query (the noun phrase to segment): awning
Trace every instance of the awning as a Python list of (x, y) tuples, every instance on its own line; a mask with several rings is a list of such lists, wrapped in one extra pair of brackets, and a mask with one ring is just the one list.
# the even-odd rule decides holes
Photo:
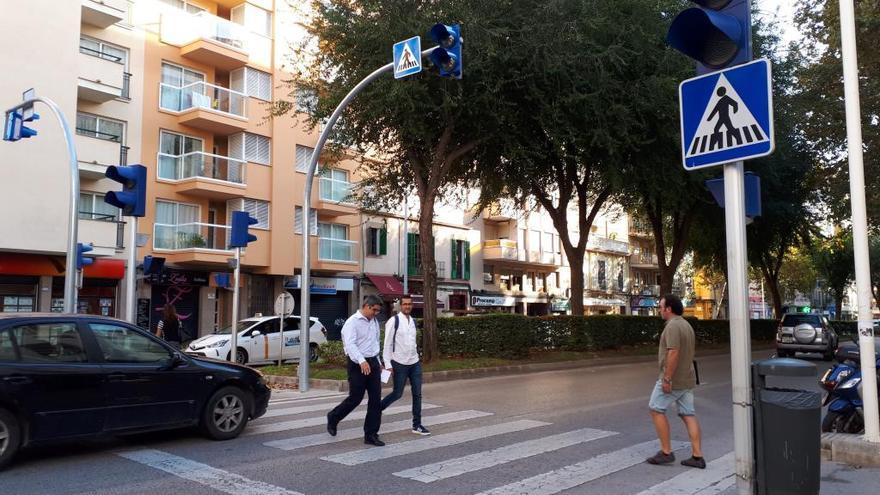
[[(64, 257), (21, 253), (0, 253), (0, 275), (52, 276), (63, 277), (65, 273), (66, 260)], [(95, 258), (93, 264), (84, 267), (83, 277), (90, 278), (123, 279), (125, 271), (125, 265), (123, 260), (106, 258)]]
[(403, 286), (394, 276), (366, 274), (367, 278), (371, 281), (381, 295), (397, 297), (404, 295)]

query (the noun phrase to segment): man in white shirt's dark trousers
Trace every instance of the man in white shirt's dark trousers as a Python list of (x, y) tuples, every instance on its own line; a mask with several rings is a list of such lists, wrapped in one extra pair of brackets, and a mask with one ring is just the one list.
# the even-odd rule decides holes
[(364, 424), (365, 443), (377, 446), (385, 445), (378, 437), (381, 420), (381, 384), (380, 380), (382, 368), (379, 359), (379, 326), (376, 316), (382, 311), (383, 303), (379, 296), (371, 295), (365, 298), (361, 309), (348, 318), (341, 330), (345, 353), (347, 357), (347, 371), (349, 386), (349, 396), (327, 414), (327, 430), (330, 435), (336, 436), (338, 423), (360, 404), (366, 391), (368, 395), (368, 409)]
[(401, 398), (407, 379), (409, 379), (412, 396), (413, 433), (424, 435), (429, 435), (430, 431), (421, 424), (421, 405), (422, 371), (417, 348), (417, 337), (415, 321), (410, 315), (413, 307), (412, 297), (408, 295), (401, 296), (399, 313), (395, 315), (386, 322), (383, 352), (383, 358), (386, 369), (392, 371), (394, 382), (393, 391), (382, 400), (381, 407), (383, 411), (392, 403)]

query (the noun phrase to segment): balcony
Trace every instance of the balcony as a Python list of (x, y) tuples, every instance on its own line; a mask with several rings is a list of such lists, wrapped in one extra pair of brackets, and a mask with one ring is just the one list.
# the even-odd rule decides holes
[(513, 241), (501, 239), (499, 240), (488, 240), (483, 242), (483, 258), (487, 261), (501, 261), (505, 260), (514, 261), (518, 260), (517, 242)]
[(483, 242), (483, 257), (485, 261), (503, 265), (514, 266), (518, 266), (524, 268), (544, 269), (551, 268), (561, 265), (561, 255), (557, 253), (547, 252), (542, 252), (535, 250), (529, 251), (518, 249), (517, 242), (505, 239), (497, 239), (495, 240), (488, 240)]
[(640, 253), (635, 253), (630, 256), (630, 266), (633, 268), (642, 268), (655, 269), (659, 268), (658, 258), (656, 254)]
[(247, 96), (239, 92), (204, 82), (196, 82), (183, 87), (177, 87), (164, 83), (160, 83), (160, 109), (179, 114), (178, 123), (220, 135), (227, 135), (244, 131), (248, 122), (246, 109)]
[(653, 296), (658, 297), (660, 296), (660, 285), (641, 284), (641, 285), (635, 284), (637, 285), (633, 285), (632, 292), (635, 295)]
[(77, 133), (74, 138), (77, 154), (77, 159), (81, 177), (95, 180), (103, 178), (108, 165), (126, 165), (128, 147), (121, 144), (118, 136), (98, 132), (85, 129), (77, 129)]
[(153, 231), (153, 251), (162, 252), (168, 262), (226, 265), (232, 251), (227, 248), (227, 240), (229, 233), (229, 226), (194, 222), (174, 225), (155, 223)]
[(177, 155), (159, 153), (157, 159), (157, 175), (159, 180), (174, 182), (176, 191), (180, 193), (217, 199), (228, 199), (244, 196), (246, 185), (245, 176), (246, 162), (234, 158), (206, 153), (200, 151)]
[(356, 206), (348, 202), (351, 192), (351, 183), (349, 182), (323, 176), (319, 178), (319, 185), (317, 209), (322, 215), (332, 217), (354, 214), (358, 212)]
[(162, 13), (160, 32), (160, 41), (180, 47), (180, 55), (191, 60), (227, 71), (245, 66), (249, 59), (247, 44), (248, 32), (243, 26), (205, 12), (192, 15), (182, 12), (169, 12)]
[(86, 47), (80, 46), (78, 57), (78, 84), (77, 95), (79, 99), (96, 103), (103, 103), (118, 98), (128, 97), (125, 67), (121, 58)]
[(613, 254), (625, 255), (629, 254), (629, 245), (628, 243), (600, 236), (591, 235), (588, 240), (587, 249), (591, 251), (602, 252)]
[(82, 22), (103, 29), (126, 19), (126, 14), (128, 6), (126, 0), (82, 0), (81, 5), (81, 16)]
[(116, 254), (117, 249), (122, 249), (124, 246), (123, 242), (124, 236), (125, 222), (118, 221), (116, 216), (89, 212), (80, 212), (78, 226), (78, 235), (80, 242), (92, 243), (94, 248), (92, 254), (99, 256), (111, 256)]
[(312, 251), (312, 268), (318, 270), (333, 272), (353, 272), (358, 271), (359, 261), (358, 242), (351, 240), (312, 237), (312, 243), (311, 247)]
[(516, 209), (514, 206), (512, 201), (502, 199), (492, 203), (483, 211), (483, 219), (495, 222), (504, 222), (516, 219)]

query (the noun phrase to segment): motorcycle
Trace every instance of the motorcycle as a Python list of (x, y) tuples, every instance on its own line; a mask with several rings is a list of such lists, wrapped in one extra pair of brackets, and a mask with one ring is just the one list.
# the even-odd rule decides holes
[[(822, 422), (822, 432), (861, 433), (864, 429), (863, 393), (857, 341), (854, 346), (841, 346), (836, 353), (837, 364), (826, 372), (818, 383), (827, 393), (822, 406), (828, 406), (828, 410)], [(876, 364), (880, 369), (880, 358)]]

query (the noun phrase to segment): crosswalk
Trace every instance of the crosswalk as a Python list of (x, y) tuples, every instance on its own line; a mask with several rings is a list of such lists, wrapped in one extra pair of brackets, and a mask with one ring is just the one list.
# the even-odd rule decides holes
[[(365, 402), (342, 422), (335, 437), (325, 432), (326, 413), (345, 396), (340, 393), (317, 392), (305, 397), (286, 395), (271, 401), (267, 414), (252, 423), (237, 442), (257, 442), (256, 447), (274, 451), (293, 451), (306, 456), (315, 452), (311, 462), (320, 464), (320, 472), (346, 479), (346, 468), (367, 464), (387, 474), (386, 478), (397, 485), (411, 484), (411, 493), (441, 493), (453, 483), (461, 480), (468, 493), (484, 495), (587, 493), (591, 482), (617, 475), (627, 480), (634, 468), (658, 450), (657, 440), (645, 438), (630, 438), (627, 433), (585, 426), (573, 428), (531, 418), (502, 416), (499, 412), (473, 409), (451, 410), (440, 404), (423, 404), (423, 423), (432, 429), (433, 435), (413, 438), (393, 434), (411, 429), (410, 405), (397, 403), (383, 413), (382, 437), (388, 444), (384, 447), (365, 447), (361, 441), (363, 434), (362, 423), (366, 410)], [(273, 494), (286, 495), (315, 495), (297, 486), (277, 486), (155, 449), (132, 449), (117, 453), (120, 457), (230, 495)], [(658, 476), (650, 487), (645, 482), (630, 494), (710, 495), (723, 493), (734, 485), (733, 453), (709, 460), (706, 470), (680, 468), (650, 471)], [(499, 468), (509, 468), (516, 474), (519, 465), (531, 466), (521, 475), (503, 479), (491, 474)], [(672, 443), (681, 458), (689, 456), (689, 444), (677, 441)], [(536, 463), (526, 464), (529, 459), (539, 459), (543, 473), (534, 469)], [(367, 491), (383, 491), (382, 486)]]

